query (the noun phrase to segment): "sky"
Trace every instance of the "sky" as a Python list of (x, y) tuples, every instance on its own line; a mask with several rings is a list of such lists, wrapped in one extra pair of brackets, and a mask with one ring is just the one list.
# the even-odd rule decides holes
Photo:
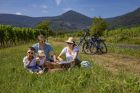
[(66, 11), (73, 10), (83, 14), (90, 17), (99, 17), (99, 16), (103, 18), (108, 18), (117, 16), (122, 15), (129, 12), (133, 11), (138, 8), (140, 7), (140, 0), (0, 0), (0, 13), (4, 13), (20, 15), (24, 15), (34, 17), (41, 17), (56, 16), (60, 15), (66, 12)]

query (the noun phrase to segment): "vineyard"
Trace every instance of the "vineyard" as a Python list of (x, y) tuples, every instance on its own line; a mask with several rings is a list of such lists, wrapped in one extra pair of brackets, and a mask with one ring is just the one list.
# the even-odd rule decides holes
[(29, 28), (21, 28), (9, 26), (4, 25), (0, 25), (0, 47), (5, 47), (15, 45), (19, 43), (25, 43), (30, 42), (36, 39), (37, 35), (41, 34), (46, 35), (46, 32), (42, 30)]

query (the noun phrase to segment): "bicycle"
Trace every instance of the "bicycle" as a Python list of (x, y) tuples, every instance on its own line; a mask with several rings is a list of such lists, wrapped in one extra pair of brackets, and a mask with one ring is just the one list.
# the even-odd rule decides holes
[(88, 30), (89, 29), (85, 30), (84, 34), (81, 38), (79, 43), (78, 46), (80, 46), (83, 41), (85, 41), (82, 46), (82, 51), (87, 54), (93, 54), (100, 53), (104, 54), (102, 53), (107, 53), (107, 48), (105, 43), (104, 40), (100, 39), (100, 38), (95, 36), (93, 37), (89, 36), (87, 40), (86, 41), (86, 36), (90, 34), (88, 32), (90, 31)]
[(82, 52), (86, 53), (85, 52), (83, 49), (83, 45), (84, 43), (82, 42), (87, 42), (86, 37), (87, 36), (90, 34), (87, 32), (90, 32), (86, 29), (83, 30), (84, 32), (83, 36), (80, 37), (80, 40), (78, 44), (77, 43), (77, 47), (80, 47), (82, 44)]
[(86, 53), (90, 53), (86, 51), (90, 51), (91, 54), (95, 54), (100, 53), (100, 54), (107, 53), (107, 48), (105, 43), (104, 40), (101, 39), (97, 37), (88, 37), (88, 41), (83, 44), (83, 49), (85, 52)]

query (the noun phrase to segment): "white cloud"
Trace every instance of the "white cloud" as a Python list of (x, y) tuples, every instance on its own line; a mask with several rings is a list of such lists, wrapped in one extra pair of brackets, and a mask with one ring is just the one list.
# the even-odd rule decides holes
[(18, 12), (14, 13), (17, 15), (22, 15), (22, 13)]
[(55, 0), (55, 1), (58, 7), (61, 3), (63, 1), (61, 0)]
[(71, 8), (66, 8), (62, 10), (67, 11), (72, 10), (72, 8)]

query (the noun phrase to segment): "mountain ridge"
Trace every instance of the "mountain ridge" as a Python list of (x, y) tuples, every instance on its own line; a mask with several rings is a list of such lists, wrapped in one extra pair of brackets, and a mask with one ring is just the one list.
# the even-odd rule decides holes
[(110, 18), (106, 18), (105, 20), (109, 23), (109, 28), (125, 27), (138, 26), (140, 25), (140, 24), (140, 7), (135, 10), (122, 15)]
[(36, 25), (41, 22), (41, 21), (46, 20), (50, 21), (51, 28), (55, 28), (54, 27), (59, 30), (67, 30), (72, 29), (72, 30), (76, 29), (87, 28), (87, 25), (88, 27), (91, 23), (91, 18), (79, 13), (72, 10), (68, 11), (58, 16), (50, 17), (33, 17), (21, 15), (9, 14), (0, 14), (0, 24), (9, 25), (11, 25), (19, 27), (35, 27), (35, 25)]
[[(60, 15), (51, 17), (32, 17), (24, 15), (7, 14), (0, 14), (0, 24), (9, 25), (11, 25), (19, 27), (29, 27), (33, 28), (34, 27), (39, 23), (44, 20), (48, 20), (50, 23), (50, 28), (53, 30), (72, 30), (88, 28), (92, 23), (92, 18), (89, 17), (78, 12), (71, 10)], [(118, 16), (110, 18), (105, 18), (105, 19), (109, 24), (109, 28), (111, 28), (124, 27), (135, 26), (140, 25), (140, 7), (135, 10), (131, 12)]]

